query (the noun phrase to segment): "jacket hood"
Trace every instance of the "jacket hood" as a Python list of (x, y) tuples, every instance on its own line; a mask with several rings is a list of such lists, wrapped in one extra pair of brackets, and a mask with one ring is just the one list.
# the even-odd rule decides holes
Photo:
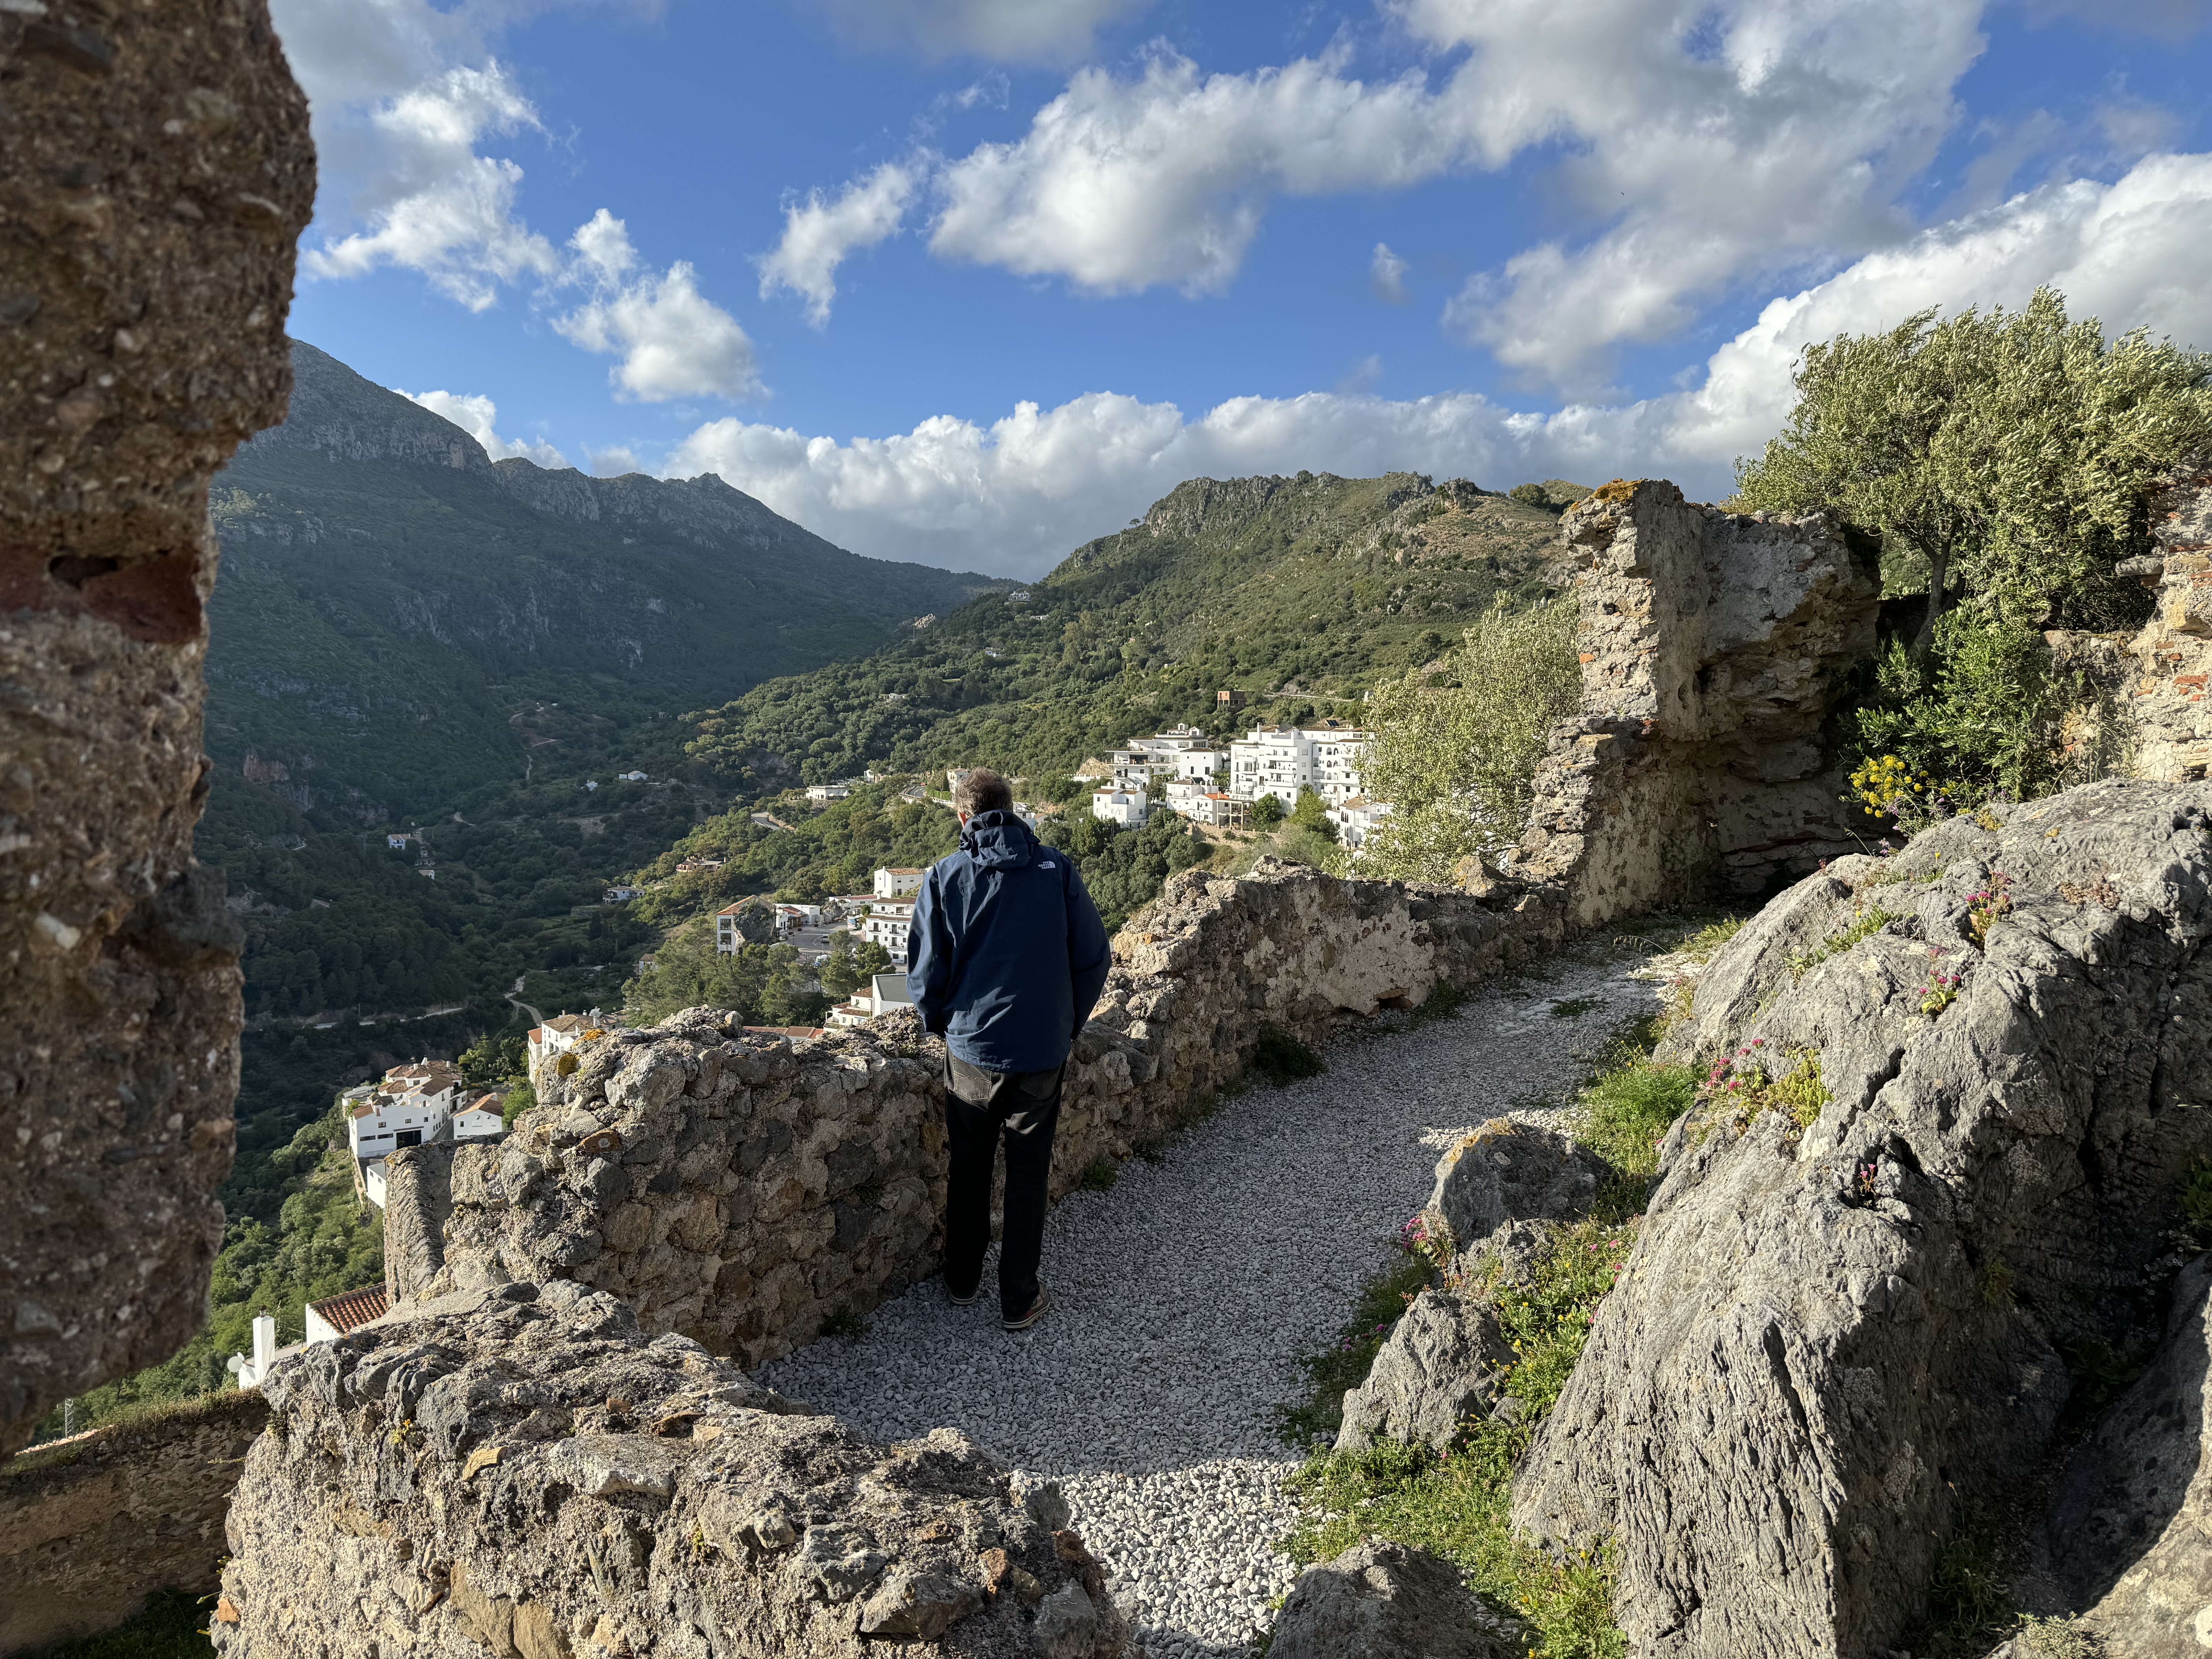
[(962, 850), (969, 854), (981, 868), (990, 869), (1020, 868), (1033, 862), (1040, 845), (1027, 826), (1010, 811), (996, 810), (975, 815), (962, 830), (960, 842)]

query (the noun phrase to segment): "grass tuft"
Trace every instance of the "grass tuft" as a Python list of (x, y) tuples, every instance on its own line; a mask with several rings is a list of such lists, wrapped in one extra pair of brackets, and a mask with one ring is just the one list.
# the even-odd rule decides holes
[(1080, 1174), (1078, 1183), (1085, 1190), (1103, 1192), (1110, 1189), (1118, 1180), (1118, 1167), (1111, 1158), (1101, 1152), (1091, 1159)]
[(1858, 912), (1853, 921), (1827, 935), (1821, 944), (1810, 951), (1794, 954), (1789, 963), (1793, 981), (1802, 979), (1813, 968), (1838, 954), (1847, 951), (1858, 943), (1877, 933), (1899, 915), (1876, 906)]
[(1740, 916), (1729, 918), (1707, 925), (1689, 936), (1679, 948), (1700, 965), (1706, 963), (1745, 926), (1747, 919)]

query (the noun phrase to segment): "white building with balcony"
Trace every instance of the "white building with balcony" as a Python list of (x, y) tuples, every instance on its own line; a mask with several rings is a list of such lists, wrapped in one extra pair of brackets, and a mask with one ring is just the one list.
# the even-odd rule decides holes
[(1324, 816), (1337, 827), (1340, 843), (1352, 852), (1359, 849), (1391, 811), (1390, 803), (1372, 800), (1364, 796), (1354, 796), (1327, 809)]
[(884, 898), (872, 895), (854, 895), (833, 901), (843, 909), (848, 926), (858, 939), (881, 946), (889, 954), (894, 964), (902, 969), (906, 965), (908, 939), (915, 902), (911, 892), (900, 897)]
[(1165, 806), (1190, 821), (1213, 827), (1238, 827), (1245, 823), (1249, 803), (1214, 787), (1207, 781), (1185, 779), (1174, 781), (1166, 785)]
[(1361, 770), (1372, 732), (1330, 724), (1311, 728), (1257, 727), (1230, 745), (1230, 793), (1249, 801), (1273, 793), (1287, 806), (1294, 805), (1302, 790), (1310, 789), (1330, 806), (1362, 793)]

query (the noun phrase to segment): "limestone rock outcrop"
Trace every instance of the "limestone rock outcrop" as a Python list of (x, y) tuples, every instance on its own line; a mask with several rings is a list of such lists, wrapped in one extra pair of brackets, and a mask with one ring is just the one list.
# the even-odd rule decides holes
[[(754, 1365), (811, 1339), (839, 1309), (864, 1312), (935, 1269), (943, 1194), (942, 1048), (906, 1015), (799, 1046), (747, 1033), (726, 1012), (694, 1009), (647, 1031), (623, 1032), (580, 1046), (570, 1076), (546, 1076), (539, 1103), (501, 1146), (459, 1147), (451, 1154), (450, 1214), (433, 1178), (392, 1182), (386, 1229), (408, 1243), (392, 1257), (403, 1297), (562, 1277), (611, 1291), (633, 1306), (648, 1330), (676, 1330)], [(1474, 985), (1562, 937), (1556, 893), (1501, 882), (1487, 895), (1338, 878), (1272, 861), (1238, 881), (1188, 872), (1174, 878), (1154, 908), (1117, 938), (1109, 984), (1072, 1059), (1055, 1145), (1051, 1189), (1064, 1194), (1097, 1157), (1124, 1158), (1182, 1125), (1243, 1071), (1269, 1021), (1310, 1031), (1338, 1018), (1419, 1002), (1438, 984)]]
[(1770, 903), (1711, 963), (1676, 1049), (1724, 1066), (1663, 1146), (1662, 1177), (1618, 1288), (1601, 1306), (1585, 1352), (1516, 1480), (1514, 1518), (1527, 1531), (1562, 1542), (1610, 1533), (1620, 1569), (1615, 1613), (1635, 1652), (1658, 1659), (1852, 1659), (1889, 1645), (1924, 1602), (1933, 1553), (1971, 1503), (2004, 1500), (2042, 1463), (2069, 1386), (2060, 1346), (2094, 1337), (2124, 1352), (2158, 1315), (2185, 1174), (2212, 1146), (2212, 786), (2103, 783), (1936, 827), (1893, 859), (1844, 858)]
[(1446, 1449), (1467, 1419), (1490, 1415), (1501, 1400), (1516, 1357), (1492, 1310), (1480, 1300), (1433, 1286), (1420, 1292), (1393, 1328), (1364, 1383), (1346, 1394), (1336, 1449), (1359, 1449), (1380, 1437)]
[(1516, 1659), (1526, 1650), (1462, 1583), (1458, 1569), (1431, 1554), (1385, 1540), (1367, 1538), (1350, 1550), (1303, 1572), (1283, 1607), (1267, 1650), (1270, 1659)]
[(1553, 732), (1518, 861), (1531, 874), (1566, 883), (1570, 920), (1579, 927), (1656, 905), (1703, 899), (1719, 889), (1756, 893), (1777, 875), (1852, 849), (1826, 725), (1844, 673), (1875, 648), (1877, 578), (1827, 519), (1734, 514), (1686, 501), (1673, 483), (1650, 480), (1612, 483), (1571, 507), (1561, 520), (1578, 609), (1583, 697), (1582, 718)]
[(1435, 1188), (1425, 1209), (1448, 1225), (1455, 1249), (1463, 1255), (1480, 1252), (1502, 1229), (1517, 1222), (1561, 1222), (1587, 1215), (1610, 1168), (1601, 1157), (1561, 1132), (1502, 1117), (1485, 1122), (1448, 1151), (1437, 1164)]
[(1111, 1659), (1126, 1650), (1127, 1629), (1054, 1488), (1017, 1493), (1006, 1471), (952, 1430), (885, 1448), (772, 1395), (682, 1336), (648, 1338), (615, 1298), (559, 1281), (428, 1304), (282, 1361), (266, 1385), (271, 1425), (251, 1453), (230, 1517), (231, 1559), (211, 1628), (217, 1652), (230, 1659), (364, 1659), (401, 1652), (429, 1659), (609, 1659), (647, 1652), (673, 1659), (796, 1659), (860, 1655), (887, 1641), (908, 1654), (996, 1659)]
[(222, 904), (222, 877), (193, 863), (191, 838), (206, 787), (201, 746), (203, 610), (215, 577), (208, 480), (245, 437), (283, 416), (289, 379), (284, 330), (296, 240), (311, 211), (315, 177), (306, 110), (260, 0), (180, 0), (159, 7), (46, 0), (0, 8), (0, 998), (9, 1030), (0, 1057), (0, 1454), (15, 1449), (54, 1403), (168, 1355), (198, 1324), (222, 1219), (213, 1194), (231, 1164), (240, 1008), (236, 933)]

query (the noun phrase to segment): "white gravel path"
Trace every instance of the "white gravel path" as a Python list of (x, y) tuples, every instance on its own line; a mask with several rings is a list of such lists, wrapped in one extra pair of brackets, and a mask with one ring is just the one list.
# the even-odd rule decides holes
[[(933, 1279), (875, 1311), (860, 1340), (827, 1340), (763, 1368), (761, 1381), (888, 1440), (955, 1425), (1024, 1472), (1059, 1480), (1072, 1505), (1074, 1527), (1108, 1567), (1116, 1595), (1152, 1659), (1220, 1659), (1246, 1653), (1296, 1571), (1274, 1547), (1297, 1516), (1284, 1483), (1300, 1459), (1275, 1436), (1273, 1409), (1302, 1395), (1299, 1359), (1332, 1340), (1353, 1309), (1360, 1285), (1388, 1261), (1387, 1239), (1427, 1198), (1439, 1152), (1468, 1127), (1509, 1110), (1534, 1119), (1533, 1097), (1557, 1098), (1587, 1073), (1613, 1029), (1653, 1004), (1654, 986), (1628, 976), (1636, 962), (1585, 947), (1553, 959), (1544, 976), (1472, 997), (1455, 1018), (1398, 1031), (1354, 1030), (1325, 1047), (1328, 1073), (1278, 1090), (1260, 1083), (1164, 1148), (1158, 1163), (1130, 1159), (1110, 1191), (1071, 1193), (1050, 1213), (1042, 1270), (1056, 1304), (1036, 1330), (1012, 1337), (997, 1327), (994, 1259), (976, 1307), (953, 1309)], [(1570, 1018), (1553, 1016), (1553, 1004), (1588, 997), (1595, 1006)]]

